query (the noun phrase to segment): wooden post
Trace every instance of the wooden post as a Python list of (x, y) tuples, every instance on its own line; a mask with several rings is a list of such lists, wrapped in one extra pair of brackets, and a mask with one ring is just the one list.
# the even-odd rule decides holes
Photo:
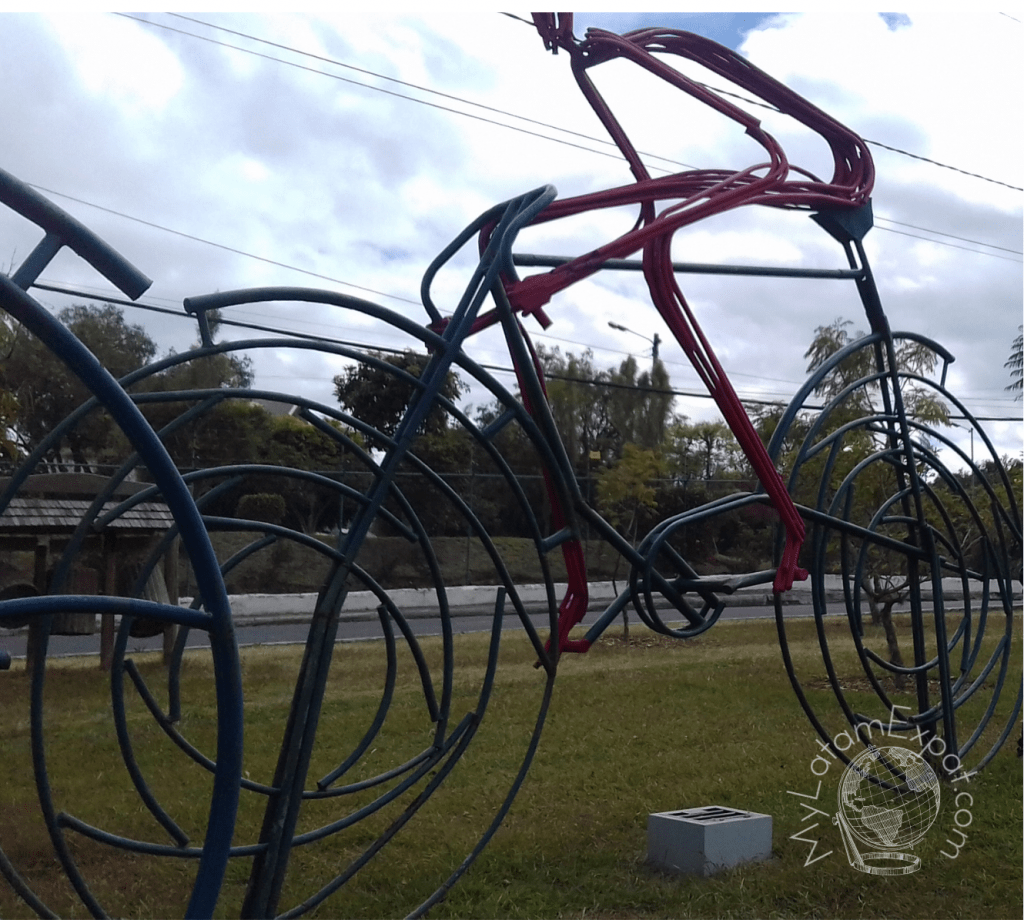
[[(33, 583), (40, 596), (48, 592), (47, 573), (49, 542), (47, 538), (39, 537), (34, 550), (34, 572)], [(33, 617), (29, 625), (29, 630), (26, 648), (26, 664), (25, 675), (32, 674), (38, 652), (40, 629), (38, 618)]]
[[(108, 530), (102, 537), (102, 582), (99, 593), (109, 596), (116, 594), (117, 578), (116, 534)], [(102, 614), (101, 619), (100, 642), (100, 669), (108, 672), (112, 667), (115, 633), (114, 614)]]
[[(163, 563), (163, 574), (169, 603), (176, 606), (179, 602), (178, 581), (178, 539), (174, 539), (164, 556)], [(169, 666), (171, 657), (176, 640), (178, 628), (177, 624), (167, 624), (163, 632), (163, 663)]]

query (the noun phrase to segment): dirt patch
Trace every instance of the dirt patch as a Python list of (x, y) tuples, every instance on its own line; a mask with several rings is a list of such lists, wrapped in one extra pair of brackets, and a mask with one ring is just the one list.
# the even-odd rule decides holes
[(645, 632), (639, 635), (633, 634), (627, 639), (621, 635), (604, 635), (598, 639), (594, 645), (613, 648), (668, 648), (695, 647), (701, 644), (703, 640), (699, 639), (678, 639), (670, 636)]
[[(916, 694), (916, 682), (911, 678), (905, 678), (902, 688), (897, 688), (895, 679), (891, 677), (883, 677), (878, 679), (878, 683), (887, 694), (903, 694), (908, 696)], [(859, 692), (876, 693), (875, 686), (865, 677), (840, 677), (839, 682), (840, 688), (846, 692)], [(823, 690), (832, 691), (833, 687), (830, 681), (826, 678), (818, 678), (801, 681), (803, 688), (811, 690)], [(939, 680), (928, 680), (929, 692), (938, 695), (940, 684)]]

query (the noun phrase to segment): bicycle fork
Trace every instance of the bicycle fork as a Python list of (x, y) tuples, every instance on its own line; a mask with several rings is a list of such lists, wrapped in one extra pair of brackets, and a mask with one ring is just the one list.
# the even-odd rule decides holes
[[(821, 212), (813, 216), (815, 221), (843, 246), (850, 266), (860, 271), (856, 283), (872, 332), (881, 337), (874, 345), (884, 416), (888, 419), (886, 436), (889, 455), (900, 460), (893, 463), (903, 520), (907, 530), (907, 575), (910, 593), (911, 619), (917, 711), (926, 715), (919, 725), (928, 739), (936, 735), (940, 714), (931, 704), (928, 684), (929, 656), (926, 641), (921, 579), (931, 577), (935, 598), (941, 598), (942, 561), (931, 529), (926, 520), (921, 483), (918, 473), (911, 429), (900, 383), (900, 374), (893, 335), (861, 241), (872, 223), (869, 205), (854, 212)], [(947, 750), (958, 751), (955, 714), (948, 653), (948, 640), (943, 605), (936, 601), (933, 610), (941, 716)], [(922, 562), (929, 568), (926, 576), (920, 573)]]

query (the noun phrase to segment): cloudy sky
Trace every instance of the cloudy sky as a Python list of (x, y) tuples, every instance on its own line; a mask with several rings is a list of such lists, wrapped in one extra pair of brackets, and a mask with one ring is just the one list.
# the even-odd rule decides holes
[[(0, 167), (34, 185), (104, 237), (155, 280), (142, 303), (177, 310), (185, 295), (261, 285), (317, 286), (353, 293), (417, 318), (419, 278), (433, 255), (486, 207), (539, 185), (553, 183), (564, 197), (630, 181), (570, 76), (567, 56), (547, 54), (532, 28), (513, 18), (486, 11), (418, 17), (373, 15), (109, 14), (3, 15), (0, 21)], [(1022, 22), (1010, 14), (960, 11), (881, 15), (851, 11), (795, 14), (577, 14), (577, 35), (589, 24), (618, 31), (649, 24), (689, 29), (729, 45), (873, 142), (876, 227), (865, 241), (893, 327), (926, 332), (957, 355), (948, 381), (976, 415), (1017, 421), (986, 421), (1002, 453), (1020, 454), (1020, 405), (1005, 392), (1007, 356), (1021, 320), (1022, 160), (1016, 142)], [(863, 330), (863, 314), (850, 284), (686, 277), (681, 283), (741, 397), (788, 400), (805, 375), (804, 353), (817, 327), (843, 316)], [(746, 167), (761, 159), (738, 129), (612, 64), (593, 71), (597, 82), (658, 175), (670, 160), (698, 167)], [(675, 259), (843, 268), (842, 255), (805, 216), (747, 208), (677, 234)], [(650, 343), (608, 329), (608, 321), (624, 322), (643, 336), (668, 336), (637, 279), (618, 276), (571, 288), (550, 306), (554, 324), (536, 340), (574, 353), (590, 347), (598, 368), (618, 364), (629, 351), (649, 358)], [(338, 310), (267, 304), (232, 310), (230, 318), (379, 345), (395, 344), (384, 328)], [(258, 385), (330, 400), (337, 360), (283, 355), (257, 362)], [(631, 214), (533, 232), (522, 249), (564, 255), (582, 252), (629, 227)], [(196, 336), (191, 320), (128, 308), (127, 317), (147, 328), (163, 352), (186, 349)], [(826, 173), (823, 147), (763, 109), (753, 109), (798, 164)], [(71, 256), (61, 256), (43, 280), (102, 294), (106, 283)], [(19, 261), (36, 239), (22, 223), (0, 216), (4, 262)], [(697, 393), (700, 384), (676, 345), (661, 348), (675, 389)], [(482, 336), (468, 348), (483, 363), (509, 366), (494, 337)], [(715, 417), (708, 399), (680, 397), (676, 409), (692, 418)], [(40, 293), (54, 310), (82, 299)], [(456, 297), (455, 277), (440, 289)]]

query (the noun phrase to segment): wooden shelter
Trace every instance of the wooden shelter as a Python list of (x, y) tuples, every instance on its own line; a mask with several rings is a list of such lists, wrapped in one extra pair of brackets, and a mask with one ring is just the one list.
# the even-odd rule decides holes
[[(143, 560), (150, 555), (159, 539), (173, 526), (173, 518), (164, 502), (143, 502), (126, 507), (125, 500), (147, 488), (149, 484), (125, 481), (119, 484), (83, 534), (79, 532), (98, 495), (109, 486), (109, 478), (84, 472), (30, 475), (0, 514), (0, 597), (18, 597), (50, 593), (53, 568), (77, 534), (81, 540), (66, 582), (58, 589), (60, 593), (122, 595), (129, 593)], [(177, 604), (177, 543), (176, 539), (145, 585), (144, 595), (154, 600)], [(94, 634), (96, 617), (88, 614), (66, 614), (55, 617), (53, 631), (59, 634)], [(101, 616), (100, 666), (110, 667), (114, 635), (114, 616)], [(165, 652), (173, 641), (173, 628), (148, 623), (149, 629), (163, 630)], [(0, 478), (0, 495), (8, 487), (10, 480)], [(145, 622), (132, 628), (150, 635)]]

